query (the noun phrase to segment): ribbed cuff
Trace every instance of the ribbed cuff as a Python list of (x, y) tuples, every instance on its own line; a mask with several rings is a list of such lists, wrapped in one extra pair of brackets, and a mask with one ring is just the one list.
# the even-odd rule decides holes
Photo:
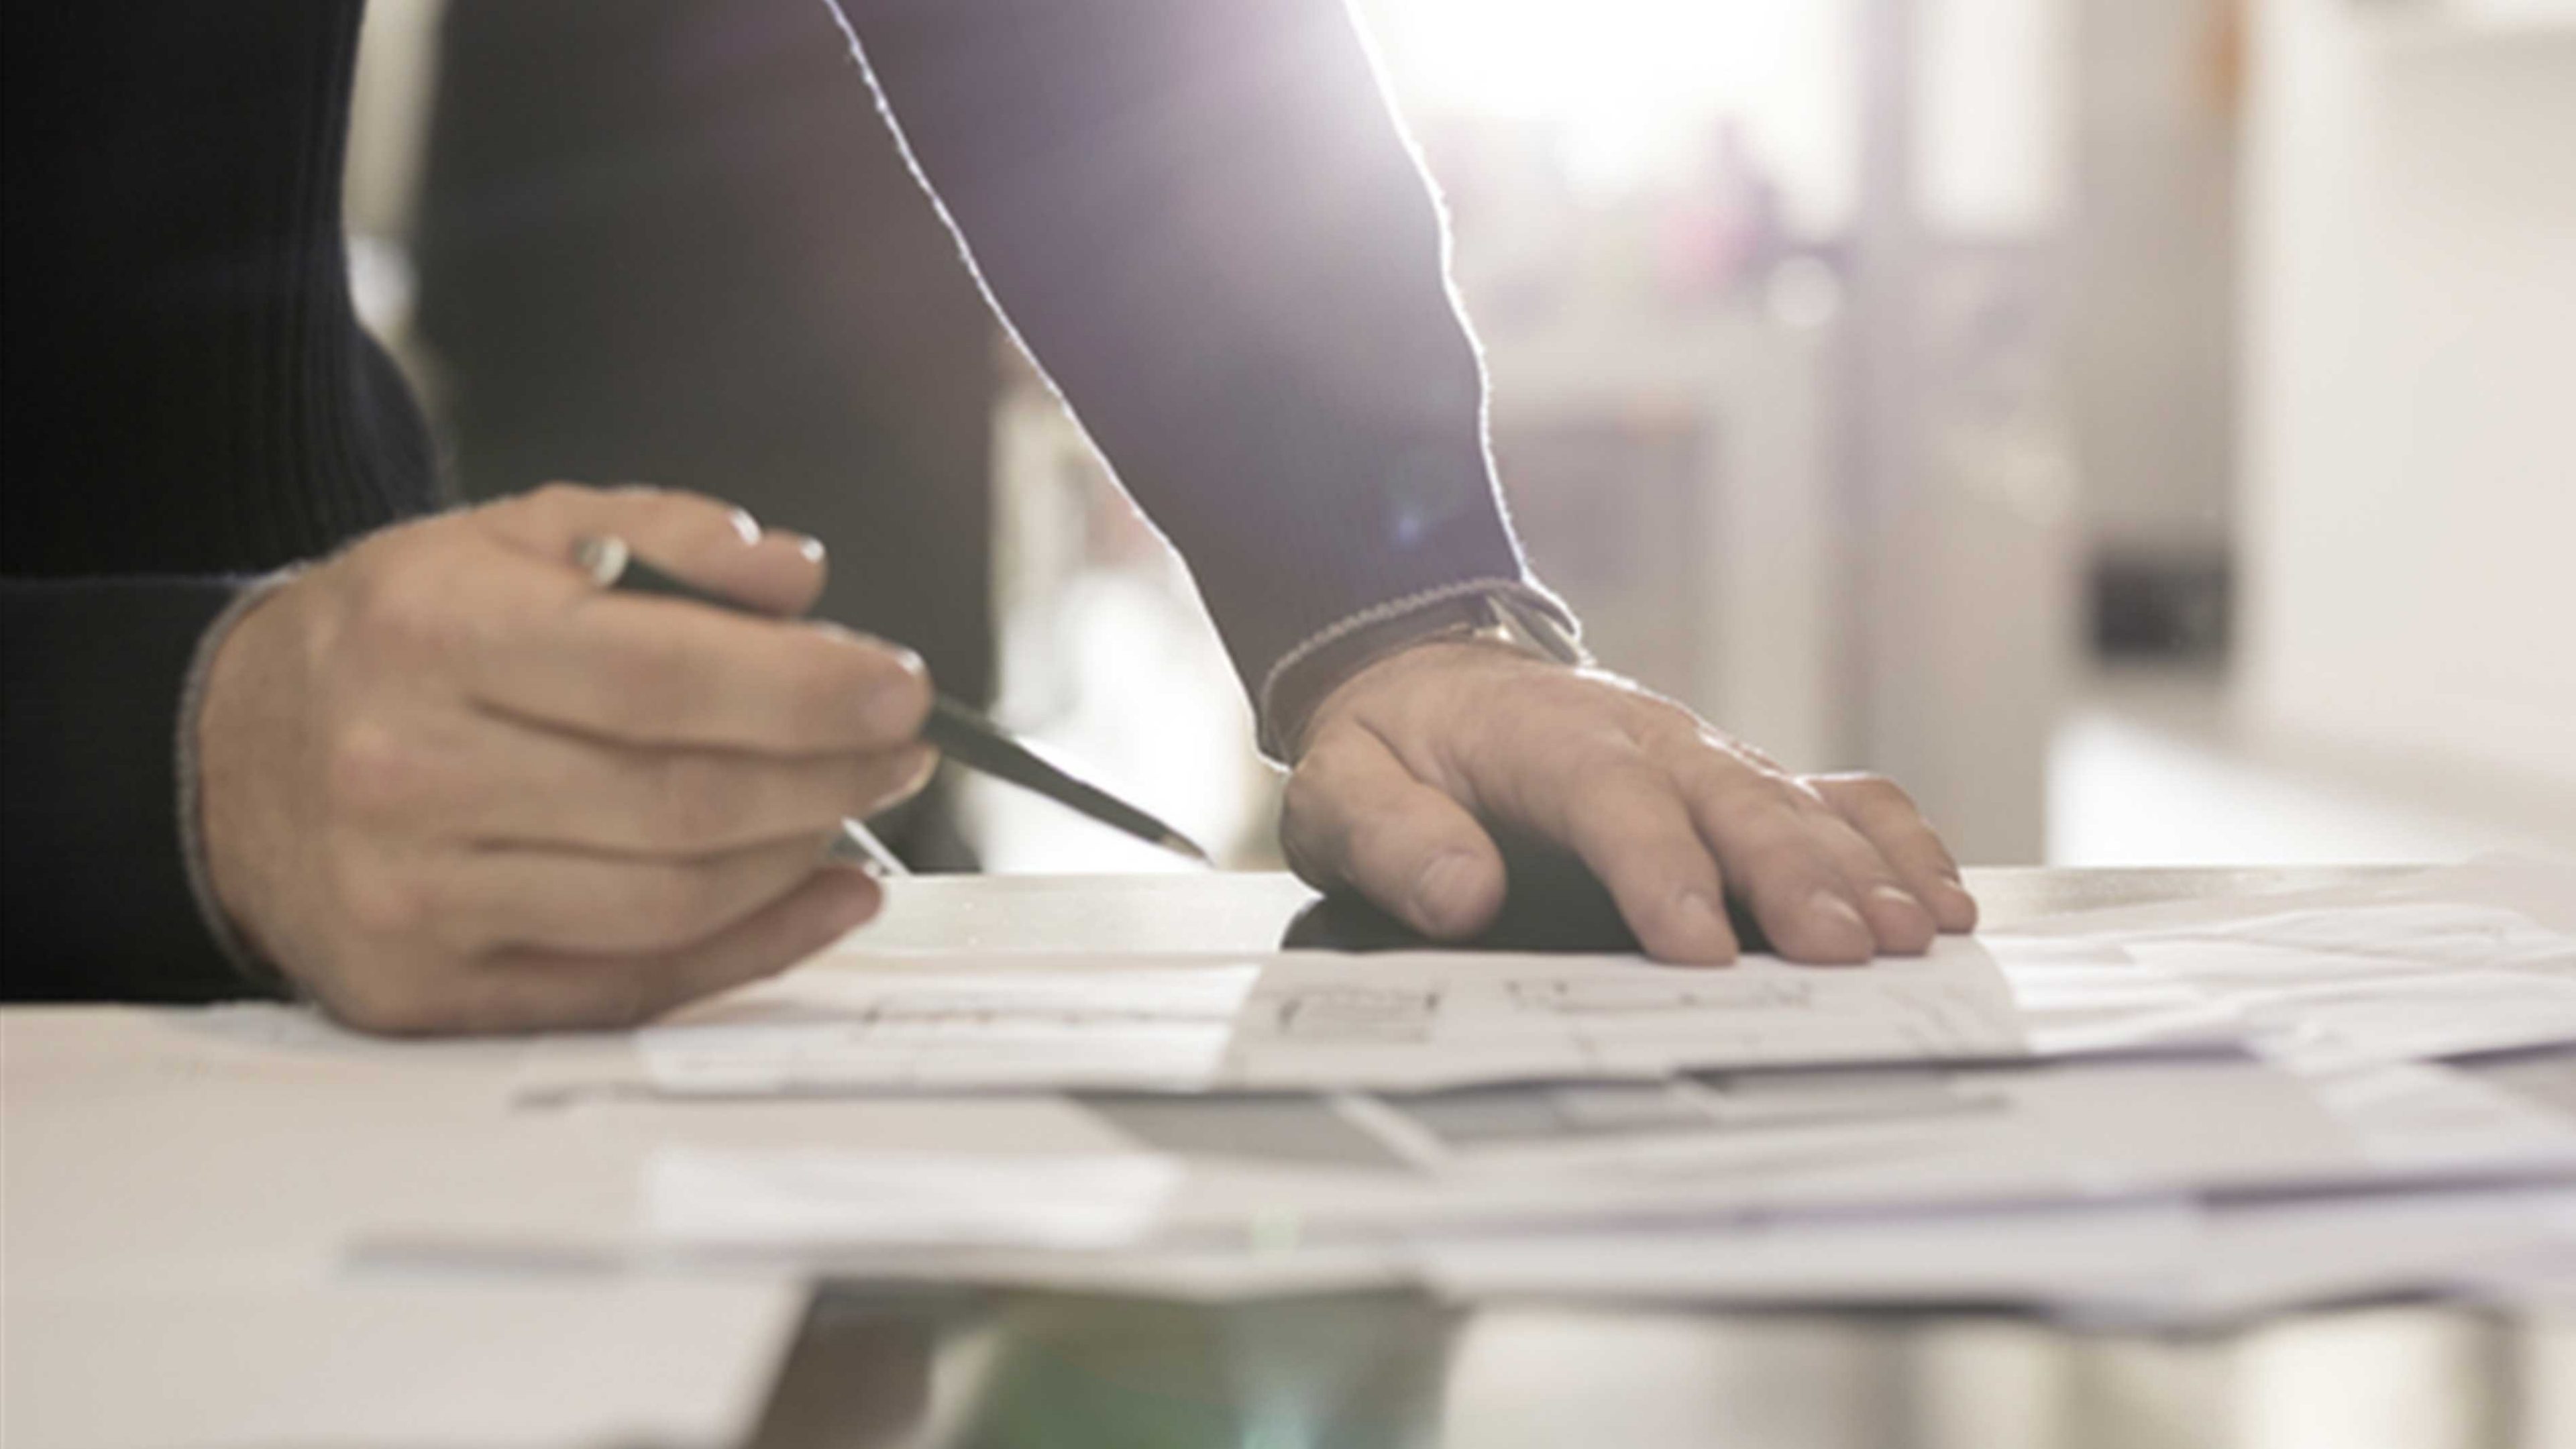
[(1534, 652), (1567, 664), (1589, 663), (1575, 616), (1553, 593), (1523, 578), (1482, 577), (1459, 581), (1394, 599), (1348, 615), (1302, 640), (1265, 672), (1255, 703), (1259, 746), (1270, 758), (1289, 764), (1313, 709), (1343, 680), (1401, 647), (1460, 628), (1459, 606), (1463, 603), (1488, 602), (1495, 614), (1518, 625), (1513, 634), (1532, 636)]
[(226, 916), (214, 892), (208, 866), (202, 819), (199, 723), (213, 662), (232, 629), (242, 618), (304, 570), (300, 564), (254, 579), (244, 585), (199, 637), (185, 676), (176, 717), (175, 744), (177, 829), (183, 867), (189, 890), (207, 931), (227, 961), (249, 982), (266, 992), (291, 992), (291, 985), (275, 967), (261, 959)]

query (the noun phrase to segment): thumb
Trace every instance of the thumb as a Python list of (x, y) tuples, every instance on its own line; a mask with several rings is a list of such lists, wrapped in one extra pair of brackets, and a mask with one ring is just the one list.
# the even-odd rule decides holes
[(1286, 786), (1281, 835), (1290, 862), (1304, 880), (1326, 890), (1347, 884), (1428, 936), (1449, 939), (1471, 936), (1489, 924), (1504, 903), (1505, 865), (1495, 843), (1460, 804), (1414, 777), (1384, 744), (1363, 728), (1329, 728), (1309, 746)]

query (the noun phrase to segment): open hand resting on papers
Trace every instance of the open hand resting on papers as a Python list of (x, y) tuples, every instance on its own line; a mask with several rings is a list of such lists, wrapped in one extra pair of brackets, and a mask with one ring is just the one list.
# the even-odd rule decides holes
[(1602, 672), (1575, 669), (1469, 639), (1421, 643), (1368, 665), (1328, 694), (1310, 719), (1287, 789), (1282, 836), (1298, 873), (1323, 888), (1348, 883), (1426, 934), (1450, 940), (1474, 934), (1500, 909), (1506, 888), (1503, 858), (1478, 818), (1533, 832), (1572, 851), (1601, 881), (1651, 955), (1678, 963), (1724, 963), (1739, 949), (1725, 914), (1724, 892), (1733, 891), (1784, 957), (1812, 963), (1863, 962), (1876, 953), (1921, 954), (1938, 932), (1972, 929), (1977, 911), (1947, 850), (1901, 789), (1876, 776), (1790, 776), (1758, 751), (1723, 736), (1686, 710)]
[[(800, 616), (821, 593), (823, 556), (812, 539), (762, 532), (741, 512), (686, 493), (552, 486), (521, 498), (385, 530), (289, 582), (252, 608), (217, 648), (199, 717), (202, 841), (214, 897), (248, 946), (346, 1023), (383, 1032), (502, 1030), (632, 1023), (685, 1000), (782, 969), (872, 916), (881, 900), (873, 880), (822, 856), (844, 816), (866, 816), (918, 790), (935, 759), (915, 738), (932, 697), (920, 660), (905, 650)], [(779, 616), (768, 620), (598, 589), (568, 561), (579, 537), (614, 532), (674, 573)]]

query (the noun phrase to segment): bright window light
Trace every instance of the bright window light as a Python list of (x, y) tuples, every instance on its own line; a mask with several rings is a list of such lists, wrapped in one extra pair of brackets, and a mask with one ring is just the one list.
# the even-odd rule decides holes
[(1848, 4), (1818, 0), (1359, 0), (1401, 97), (1413, 111), (1535, 121), (1552, 129), (1577, 167), (1631, 180), (1689, 160), (1715, 116), (1736, 116), (1787, 188), (1793, 216), (1826, 223), (1847, 205), (1855, 91)]

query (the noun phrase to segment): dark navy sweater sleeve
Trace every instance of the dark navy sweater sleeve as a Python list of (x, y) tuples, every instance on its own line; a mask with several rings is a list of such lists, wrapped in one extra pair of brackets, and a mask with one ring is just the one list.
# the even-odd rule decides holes
[(1249, 688), (1302, 640), (1359, 611), (1469, 580), (1525, 578), (1488, 466), (1481, 363), (1447, 287), (1443, 222), (1342, 0), (837, 0), (891, 116), (999, 308), (1137, 501), (1180, 550)]
[(126, 998), (198, 1002), (253, 994), (251, 984), (225, 959), (198, 913), (182, 862), (175, 779), (181, 690), (199, 639), (234, 596), (235, 580), (167, 578), (0, 582), (5, 611), (5, 694), (0, 703), (0, 763), (5, 763), (5, 996), (9, 999)]
[(180, 700), (198, 643), (244, 580), (328, 551), (365, 531), (436, 506), (429, 437), (397, 373), (359, 328), (348, 297), (339, 207), (345, 121), (363, 8), (358, 0), (149, 0), (134, 5), (0, 5), (0, 166), (11, 211), (0, 237), (0, 391), (7, 486), (0, 489), (1, 807), (5, 812), (5, 915), (0, 920), (0, 998), (208, 1000), (262, 989), (228, 963), (196, 904), (184, 871), (177, 771)]

